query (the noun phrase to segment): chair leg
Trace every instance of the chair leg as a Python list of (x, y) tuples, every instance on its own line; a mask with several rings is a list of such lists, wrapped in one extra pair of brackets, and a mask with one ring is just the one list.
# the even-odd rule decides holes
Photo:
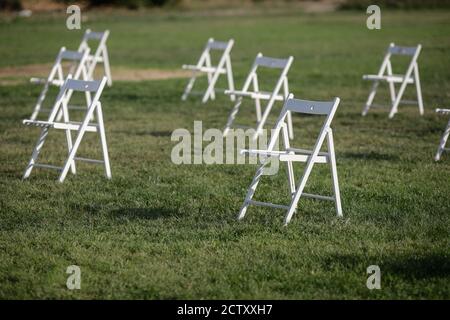
[(225, 127), (223, 133), (224, 138), (228, 133), (231, 127), (238, 112), (243, 100), (242, 97), (239, 97), (232, 110), (229, 116)]
[(294, 138), (293, 129), (292, 119), (292, 115), (290, 111), (287, 114), (287, 119), (286, 119), (288, 127), (289, 138), (292, 139)]
[(188, 83), (181, 98), (183, 102), (184, 101), (185, 101), (190, 93), (193, 87), (197, 77), (197, 72), (194, 71), (193, 74)]
[[(71, 130), (69, 129), (66, 130), (66, 136), (68, 151), (68, 153), (69, 155), (72, 148), (72, 139)], [(62, 107), (63, 119), (65, 123), (68, 123), (69, 121), (69, 116), (67, 108), (67, 103), (63, 102), (65, 103), (62, 103)], [(76, 170), (75, 161), (71, 161), (73, 162), (70, 164), (72, 174), (76, 174)]]
[(97, 115), (99, 130), (99, 132), (101, 144), (103, 156), (105, 169), (105, 173), (107, 178), (110, 179), (112, 178), (108, 151), (106, 140), (106, 136), (104, 126), (102, 110), (101, 103), (99, 102), (97, 106)]
[[(234, 81), (230, 57), (228, 56), (226, 60), (227, 76), (228, 82), (228, 86), (230, 91), (234, 91), (235, 89), (234, 85)], [(234, 95), (230, 95), (230, 99), (233, 103), (236, 99), (236, 96)]]
[(374, 98), (376, 94), (377, 89), (379, 85), (379, 81), (375, 81), (373, 84), (367, 100), (364, 108), (362, 112), (362, 116), (366, 116), (373, 102)]
[(264, 173), (264, 166), (270, 161), (266, 161), (268, 162), (265, 162), (259, 167), (249, 188), (245, 199), (243, 204), (238, 215), (237, 219), (240, 220), (244, 218), (249, 205), (250, 200), (253, 198), (255, 192), (260, 180)]
[(420, 115), (423, 115), (424, 113), (424, 109), (422, 96), (420, 80), (418, 67), (417, 64), (415, 64), (414, 69), (414, 75), (416, 87), (417, 96), (418, 104)]
[(74, 160), (77, 150), (80, 144), (85, 132), (91, 118), (95, 110), (94, 109), (98, 106), (94, 106), (89, 109), (88, 110), (82, 123), (79, 128), (78, 133), (78, 134), (73, 145), (71, 149), (68, 157), (64, 165), (59, 178), (58, 180), (61, 184), (64, 181), (69, 169), (71, 164)]
[(290, 203), (289, 208), (285, 217), (284, 225), (287, 225), (290, 221), (295, 211), (296, 211), (298, 202), (302, 194), (305, 187), (307, 181), (311, 173), (312, 169), (314, 165), (314, 159), (320, 151), (322, 145), (327, 134), (324, 130), (320, 135), (316, 143), (307, 163), (302, 177), (295, 193)]
[(339, 185), (337, 171), (335, 155), (334, 142), (333, 135), (331, 127), (328, 131), (327, 138), (329, 154), (330, 163), (332, 179), (332, 180), (335, 202), (336, 211), (338, 216), (341, 217), (343, 216), (341, 204), (341, 201)]
[(291, 220), (294, 213), (296, 211), (298, 202), (302, 194), (307, 181), (311, 172), (314, 163), (313, 161), (309, 161), (306, 166), (305, 171), (300, 181), (299, 187), (297, 189), (292, 198), (290, 203), (289, 208), (285, 217), (284, 223), (285, 227), (290, 221)]
[(103, 61), (105, 74), (107, 78), (107, 83), (110, 88), (112, 85), (112, 77), (110, 68), (109, 57), (106, 45), (103, 50)]
[[(293, 165), (292, 161), (287, 161), (287, 172), (289, 187), (290, 194), (291, 198), (294, 194), (295, 192), (295, 181), (294, 174)], [(285, 148), (286, 150), (291, 147), (290, 146), (288, 134), (288, 129), (286, 128), (286, 124), (284, 124), (283, 127), (283, 139)]]
[[(292, 115), (290, 111), (289, 111), (287, 115), (287, 121), (289, 137), (291, 139), (295, 138), (294, 137), (292, 120)], [(289, 88), (288, 79), (286, 76), (283, 81), (283, 84), (284, 94), (285, 100), (289, 95)]]
[(446, 143), (450, 134), (450, 120), (447, 125), (441, 138), (439, 146), (437, 152), (435, 156), (435, 161), (439, 161), (444, 150), (446, 145)]
[[(215, 98), (215, 91), (213, 86), (212, 90), (209, 90), (209, 87), (213, 79), (214, 75), (214, 73), (209, 72), (207, 73), (208, 85), (208, 89), (205, 94), (203, 98), (203, 102), (205, 102), (209, 99), (214, 100)], [(211, 66), (211, 60), (209, 55), (207, 55), (206, 58), (205, 62), (206, 66), (210, 68)]]
[(33, 167), (33, 166), (36, 162), (40, 152), (45, 142), (45, 140), (49, 132), (48, 126), (42, 129), (42, 130), (32, 154), (32, 156), (26, 168), (23, 176), (23, 180), (29, 177), (32, 171)]
[(392, 106), (391, 110), (389, 114), (389, 118), (393, 118), (396, 113), (397, 113), (400, 102), (407, 85), (407, 80), (410, 76), (411, 75), (407, 73), (405, 77), (405, 79), (402, 83), (400, 88), (398, 92), (395, 100)]
[[(261, 106), (260, 99), (258, 98), (253, 99), (255, 100), (256, 115), (257, 123), (261, 120)], [(257, 92), (259, 92), (259, 86), (258, 81), (257, 74), (255, 73), (252, 79), (254, 91)]]
[(273, 97), (268, 103), (264, 112), (257, 126), (256, 131), (253, 136), (253, 140), (256, 140), (258, 137), (262, 132), (265, 124), (275, 101)]

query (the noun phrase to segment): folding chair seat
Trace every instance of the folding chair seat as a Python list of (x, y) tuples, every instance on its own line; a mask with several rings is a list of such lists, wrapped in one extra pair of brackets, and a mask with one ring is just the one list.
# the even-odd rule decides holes
[[(107, 80), (106, 76), (100, 81), (89, 81), (72, 79), (70, 74), (60, 89), (60, 91), (47, 121), (35, 120), (31, 119), (22, 121), (26, 125), (40, 127), (41, 132), (29, 162), (24, 172), (23, 179), (28, 178), (34, 167), (54, 169), (60, 171), (58, 182), (63, 182), (69, 170), (75, 175), (76, 169), (75, 161), (82, 161), (90, 163), (103, 164), (105, 168), (106, 178), (111, 179), (111, 173), (103, 119), (102, 107), (100, 100), (101, 95)], [(60, 167), (48, 164), (37, 163), (37, 159), (49, 133), (53, 129), (65, 131), (68, 151), (68, 156), (63, 166)], [(77, 156), (77, 151), (86, 131), (99, 133), (103, 157), (103, 160), (85, 158)], [(89, 105), (85, 109), (85, 115), (81, 122), (70, 121), (68, 104), (74, 91), (82, 92), (94, 95)], [(96, 113), (97, 123), (91, 123), (94, 112)], [(74, 143), (72, 139), (72, 131), (76, 131), (77, 133)], [(62, 113), (62, 122), (57, 119), (59, 113)]]
[[(239, 220), (244, 218), (247, 210), (250, 205), (265, 206), (286, 210), (285, 225), (289, 223), (293, 215), (297, 208), (297, 205), (301, 197), (314, 198), (314, 199), (334, 201), (338, 217), (342, 215), (341, 200), (337, 173), (334, 144), (333, 136), (331, 125), (333, 118), (340, 101), (337, 97), (333, 101), (327, 102), (310, 101), (295, 99), (291, 93), (284, 103), (283, 108), (274, 128), (267, 150), (241, 150), (241, 153), (247, 153), (251, 155), (263, 157), (262, 163), (257, 170), (252, 182), (247, 192), (247, 194), (238, 216)], [(253, 198), (265, 168), (270, 162), (270, 158), (278, 158), (279, 161), (286, 162), (289, 189), (290, 205), (275, 204), (253, 200)], [(326, 116), (325, 120), (318, 137), (312, 150), (308, 150), (290, 147), (288, 131), (288, 126), (286, 122), (287, 116), (291, 112), (309, 115)], [(317, 163), (326, 163), (330, 165), (334, 196), (328, 196), (305, 193), (304, 189), (313, 167)], [(295, 182), (293, 162), (303, 162), (307, 164), (297, 186)], [(326, 137), (328, 144), (328, 152), (323, 152), (320, 151)], [(283, 150), (274, 150), (278, 141), (282, 141), (284, 146)]]
[[(418, 104), (420, 114), (423, 115), (423, 104), (417, 59), (421, 51), (421, 46), (420, 44), (415, 47), (405, 47), (397, 46), (393, 43), (391, 43), (388, 48), (380, 68), (378, 74), (374, 75), (364, 75), (362, 80), (374, 81), (364, 108), (361, 115), (365, 116), (373, 105), (373, 101), (380, 82), (387, 82), (389, 86), (391, 105), (391, 109), (388, 117), (391, 118), (398, 112), (398, 107), (400, 103), (411, 104)], [(412, 57), (405, 74), (393, 74), (391, 58), (394, 55), (400, 55)], [(417, 101), (402, 100), (402, 97), (408, 84), (414, 84), (416, 87)], [(401, 85), (397, 93), (396, 91), (395, 85), (396, 83)]]
[[(88, 57), (87, 65), (88, 75), (88, 80), (94, 80), (95, 72), (96, 67), (98, 63), (102, 64), (104, 72), (103, 75), (107, 77), (107, 82), (108, 86), (112, 86), (112, 79), (109, 58), (107, 46), (107, 42), (109, 35), (109, 30), (102, 32), (94, 32), (89, 29), (88, 28), (85, 32), (79, 47), (78, 50), (80, 52), (89, 48), (91, 53)], [(93, 42), (97, 40), (98, 44), (95, 50), (91, 50), (94, 48), (88, 44)]]
[[(244, 97), (254, 100), (256, 111), (256, 130), (252, 139), (256, 139), (262, 133), (263, 129), (271, 110), (276, 101), (284, 101), (287, 97), (289, 93), (288, 79), (287, 75), (293, 60), (292, 56), (286, 59), (271, 58), (263, 56), (262, 53), (258, 53), (255, 59), (248, 75), (241, 90), (229, 90), (224, 92), (227, 94), (237, 96), (238, 98), (228, 118), (228, 120), (224, 130), (223, 135), (226, 136), (232, 127), (237, 125), (233, 124), (238, 113)], [(257, 71), (261, 67), (275, 69), (280, 69), (281, 72), (274, 88), (271, 92), (260, 91), (259, 80)], [(293, 139), (293, 134), (291, 114), (289, 112), (287, 116), (288, 129), (290, 138)], [(267, 101), (263, 114), (261, 113), (261, 100)], [(252, 85), (253, 90), (249, 89)], [(283, 86), (283, 93), (280, 93), (282, 89)]]
[[(206, 91), (201, 93), (203, 95), (202, 102), (205, 103), (210, 99), (215, 100), (215, 92), (219, 90), (215, 87), (220, 75), (226, 74), (228, 82), (228, 90), (234, 90), (234, 81), (233, 77), (230, 53), (234, 44), (233, 38), (226, 42), (216, 41), (212, 38), (210, 38), (207, 43), (196, 65), (183, 65), (182, 68), (184, 69), (193, 71), (190, 79), (186, 87), (182, 96), (182, 100), (185, 101), (190, 94), (195, 94), (192, 90), (197, 77), (201, 73), (207, 73), (208, 85)], [(211, 54), (211, 50), (222, 52), (222, 53), (217, 66), (212, 65)], [(234, 95), (231, 95), (230, 98), (233, 102), (235, 99)]]
[(87, 80), (88, 78), (88, 71), (86, 65), (89, 54), (89, 48), (79, 52), (66, 50), (66, 48), (62, 46), (48, 76), (46, 79), (36, 78), (31, 78), (30, 81), (35, 84), (44, 84), (43, 88), (34, 107), (33, 112), (30, 118), (31, 120), (35, 120), (41, 112), (49, 112), (52, 110), (41, 108), (46, 98), (50, 86), (61, 87), (66, 80), (66, 76), (64, 70), (64, 62), (68, 61), (71, 64), (67, 74), (73, 72), (73, 78)]
[[(446, 143), (450, 134), (450, 119), (445, 129), (440, 141), (437, 152), (435, 156), (435, 161), (439, 161), (443, 152), (446, 151), (450, 151), (450, 148), (446, 148)], [(450, 114), (450, 109), (436, 109), (436, 112), (443, 114)]]

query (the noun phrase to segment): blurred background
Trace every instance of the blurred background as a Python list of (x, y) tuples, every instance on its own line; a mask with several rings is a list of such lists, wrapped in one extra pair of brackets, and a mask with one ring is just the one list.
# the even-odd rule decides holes
[(245, 8), (249, 9), (261, 7), (295, 7), (307, 11), (330, 11), (340, 9), (358, 9), (365, 8), (371, 4), (376, 4), (385, 8), (409, 9), (428, 8), (446, 8), (450, 7), (450, 0), (380, 0), (376, 1), (370, 0), (85, 0), (81, 1), (59, 0), (2, 0), (0, 3), (0, 9), (12, 11), (31, 10), (34, 12), (45, 12), (63, 10), (69, 4), (78, 4), (84, 9), (89, 9), (101, 7), (107, 7), (124, 8), (134, 10), (138, 10), (155, 8), (171, 10), (206, 10), (236, 8)]

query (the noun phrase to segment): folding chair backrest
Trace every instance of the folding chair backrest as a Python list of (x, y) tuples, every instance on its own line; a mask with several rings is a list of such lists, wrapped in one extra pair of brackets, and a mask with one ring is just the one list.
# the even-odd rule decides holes
[(293, 60), (292, 56), (285, 59), (275, 58), (265, 56), (264, 57), (262, 53), (258, 53), (254, 61), (253, 66), (249, 75), (250, 78), (252, 74), (253, 73), (257, 73), (257, 70), (261, 67), (273, 69), (281, 69), (282, 71), (279, 77), (279, 79), (283, 77), (283, 75), (286, 75), (291, 65)]
[[(226, 136), (233, 124), (242, 102), (242, 97), (246, 96), (250, 97), (254, 100), (257, 114), (257, 126), (253, 138), (255, 141), (262, 132), (275, 101), (283, 101), (289, 96), (289, 88), (287, 75), (294, 58), (291, 56), (285, 59), (267, 57), (262, 55), (262, 53), (258, 53), (247, 76), (241, 91), (236, 91), (235, 94), (240, 97), (235, 104), (228, 118), (228, 120), (224, 130), (223, 135)], [(259, 84), (258, 73), (259, 68), (276, 69), (281, 70), (276, 82), (270, 91), (262, 91)], [(292, 120), (290, 114), (288, 114), (288, 129), (290, 138), (293, 138)], [(261, 110), (261, 105), (260, 100), (266, 100), (267, 102), (264, 110)], [(250, 86), (253, 86), (253, 90), (251, 90)], [(229, 92), (230, 94), (234, 92)]]
[[(89, 80), (91, 81), (73, 79), (70, 73), (60, 91), (55, 103), (49, 116), (48, 121), (55, 121), (59, 111), (62, 103), (68, 103), (74, 91), (86, 93), (89, 97), (88, 102), (89, 104), (87, 108), (88, 111), (94, 105), (98, 102), (104, 87), (106, 79), (104, 79), (101, 81)], [(91, 97), (92, 93), (96, 93), (92, 99)]]
[[(46, 98), (50, 86), (53, 85), (60, 87), (63, 85), (68, 74), (72, 74), (74, 79), (82, 79), (87, 80), (88, 78), (87, 62), (89, 57), (90, 49), (86, 48), (81, 51), (70, 51), (63, 47), (62, 47), (59, 52), (51, 70), (46, 79), (31, 78), (31, 82), (39, 84), (45, 84), (39, 96), (30, 119), (35, 120), (41, 111), (50, 111), (42, 108), (43, 103)], [(64, 62), (69, 60), (71, 64), (66, 73), (64, 71)]]
[(249, 90), (251, 84), (255, 77), (257, 77), (258, 69), (261, 67), (273, 69), (280, 69), (282, 70), (280, 74), (276, 84), (273, 90), (275, 94), (279, 92), (283, 83), (284, 78), (286, 77), (290, 67), (293, 61), (293, 57), (291, 56), (285, 59), (266, 57), (262, 53), (258, 53), (254, 61), (251, 69), (245, 81), (243, 86), (242, 91), (246, 91)]
[[(78, 49), (78, 51), (81, 51), (87, 48), (90, 48), (95, 56), (99, 56), (103, 45), (105, 45), (109, 35), (109, 30), (107, 30), (103, 32), (94, 32), (89, 29), (87, 29), (84, 34), (82, 40)], [(90, 40), (94, 40), (98, 41), (98, 42), (97, 46), (94, 52), (93, 47), (93, 46), (88, 44), (93, 42)]]
[[(214, 38), (209, 38), (207, 42), (204, 50), (200, 58), (199, 62), (202, 61), (207, 63), (205, 64), (213, 66), (216, 65), (220, 65), (222, 61), (219, 60), (225, 60), (229, 55), (234, 44), (233, 38), (228, 41), (219, 41), (212, 39)], [(212, 59), (217, 58), (217, 55), (219, 59), (216, 63), (212, 63)], [(213, 56), (212, 54), (213, 50), (218, 53)]]
[[(412, 57), (408, 65), (408, 70), (412, 69), (417, 60), (421, 50), (421, 46), (420, 44), (415, 47), (398, 46), (393, 43), (390, 43), (386, 54), (379, 72), (380, 75), (383, 74), (387, 71), (392, 74), (392, 70), (389, 70), (392, 68), (390, 58), (393, 56), (407, 56)], [(406, 69), (404, 73), (409, 73)]]
[(397, 46), (393, 43), (391, 43), (389, 47), (388, 52), (393, 55), (401, 55), (414, 56), (418, 50), (420, 53), (421, 45), (416, 46), (418, 47), (413, 47)]
[[(90, 58), (88, 62), (88, 77), (93, 80), (96, 66), (98, 62), (103, 63), (105, 75), (107, 76), (109, 86), (113, 85), (112, 84), (112, 80), (109, 62), (109, 58), (106, 43), (108, 39), (109, 35), (109, 30), (101, 32), (94, 32), (89, 29), (87, 29), (84, 34), (78, 50), (79, 51), (85, 50), (87, 48), (91, 49), (91, 54)], [(96, 48), (92, 44), (93, 41), (97, 42)]]
[(292, 59), (288, 58), (287, 59), (283, 59), (267, 57), (263, 56), (260, 52), (260, 54), (258, 54), (255, 60), (255, 62), (256, 66), (260, 66), (270, 68), (274, 68), (283, 69), (287, 67), (291, 63)]
[(77, 79), (82, 76), (86, 76), (86, 62), (88, 58), (90, 52), (89, 48), (85, 49), (82, 51), (72, 51), (68, 50), (63, 46), (58, 53), (57, 58), (53, 67), (49, 75), (48, 80), (53, 80), (57, 76), (59, 80), (63, 82), (66, 78), (68, 76), (64, 74), (63, 65), (65, 61), (71, 61), (72, 65), (68, 73), (72, 73), (74, 78)]
[[(226, 50), (229, 45), (229, 42), (219, 41), (213, 40), (215, 39), (210, 38), (207, 43), (206, 48), (210, 50), (218, 50), (222, 51)], [(229, 40), (232, 41), (234, 40)]]
[(75, 51), (63, 50), (60, 56), (62, 61), (67, 60), (74, 62), (72, 67), (69, 72), (73, 74), (73, 79), (78, 79), (83, 78), (81, 79), (87, 80), (87, 71), (86, 64), (90, 51), (89, 47), (80, 52), (79, 51)]
[[(330, 126), (340, 101), (340, 99), (336, 98), (332, 101), (313, 101), (297, 99), (294, 98), (293, 94), (289, 94), (289, 97), (285, 101), (283, 108), (277, 121), (275, 125), (275, 130), (272, 136), (277, 137), (285, 122), (286, 118), (289, 113), (297, 113), (302, 114), (322, 116), (327, 116), (321, 128), (319, 136), (326, 132), (326, 131)], [(271, 139), (268, 149), (271, 150), (275, 145), (277, 139)]]

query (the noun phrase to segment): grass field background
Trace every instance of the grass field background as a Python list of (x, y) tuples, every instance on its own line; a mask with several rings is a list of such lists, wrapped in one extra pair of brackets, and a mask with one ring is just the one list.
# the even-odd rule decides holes
[[(236, 42), (232, 55), (236, 84), (240, 87), (257, 52), (276, 57), (295, 56), (289, 76), (291, 91), (298, 97), (314, 100), (340, 97), (342, 101), (333, 124), (344, 217), (336, 218), (333, 203), (302, 199), (290, 225), (282, 227), (284, 211), (251, 207), (242, 223), (234, 220), (256, 169), (255, 165), (173, 165), (170, 159), (172, 131), (178, 128), (192, 129), (194, 120), (202, 120), (204, 128), (223, 128), (232, 105), (224, 96), (203, 105), (195, 98), (179, 101), (187, 79), (115, 83), (104, 91), (103, 105), (113, 176), (111, 182), (105, 179), (101, 167), (80, 164), (76, 177), (69, 175), (64, 184), (59, 184), (53, 171), (35, 170), (29, 180), (22, 182), (21, 178), (39, 131), (22, 125), (21, 120), (29, 116), (41, 88), (23, 82), (0, 85), (0, 298), (108, 298), (181, 299), (201, 298), (245, 299), (250, 298), (297, 299), (450, 298), (449, 224), (450, 220), (450, 154), (435, 164), (433, 157), (448, 117), (434, 114), (435, 107), (450, 107), (450, 11), (382, 11), (382, 30), (372, 32), (365, 27), (366, 13), (357, 11), (311, 15), (296, 13), (269, 15), (217, 16), (92, 13), (82, 29), (110, 30), (109, 50), (112, 67), (177, 69), (184, 63), (194, 63), (208, 37), (219, 39), (234, 38)], [(401, 106), (394, 119), (388, 120), (387, 109), (372, 110), (364, 119), (360, 113), (370, 85), (361, 81), (362, 74), (376, 72), (389, 42), (405, 45), (423, 44), (419, 62), (426, 115), (419, 117), (417, 106)], [(65, 16), (38, 16), (28, 19), (0, 19), (0, 68), (52, 62), (60, 46), (77, 49), (83, 31), (70, 31), (65, 28)], [(264, 179), (255, 198), (286, 204), (288, 188), (284, 174)], [(42, 162), (61, 163), (65, 153), (63, 133), (51, 135), (41, 155)], [(332, 192), (328, 168), (317, 165), (307, 186), (308, 191), (320, 193)], [(294, 122), (296, 137), (294, 145), (302, 146), (312, 141), (315, 119), (295, 117)], [(379, 264), (382, 275), (381, 290), (367, 290), (366, 267)], [(70, 291), (66, 287), (68, 265), (80, 265), (82, 279), (81, 290)], [(98, 138), (92, 135), (81, 145), (80, 154), (98, 157)], [(254, 118), (253, 109), (248, 102), (240, 115), (240, 123), (251, 124)], [(388, 93), (385, 86), (378, 92), (381, 102), (387, 102)], [(407, 89), (407, 97), (414, 97), (413, 87)], [(406, 65), (400, 62), (397, 73)]]

